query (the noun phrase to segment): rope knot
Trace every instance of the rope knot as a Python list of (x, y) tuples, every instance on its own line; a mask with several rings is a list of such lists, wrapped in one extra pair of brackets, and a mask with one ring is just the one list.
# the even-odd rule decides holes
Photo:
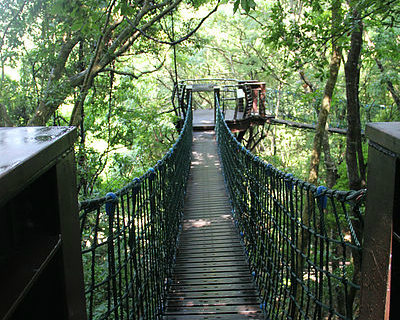
[(150, 181), (154, 180), (155, 176), (155, 172), (154, 168), (150, 168), (148, 169), (149, 177)]
[(293, 174), (289, 173), (288, 172), (285, 176), (285, 182), (287, 189), (291, 191), (291, 189), (292, 191), (294, 186), (293, 183)]
[(118, 199), (115, 193), (111, 192), (110, 192), (106, 194), (106, 202), (105, 207), (106, 213), (109, 217), (113, 217), (114, 215), (115, 209), (115, 205), (118, 201)]
[(327, 207), (327, 197), (326, 192), (328, 189), (324, 186), (318, 186), (316, 190), (316, 194), (318, 205), (318, 206), (321, 211)]

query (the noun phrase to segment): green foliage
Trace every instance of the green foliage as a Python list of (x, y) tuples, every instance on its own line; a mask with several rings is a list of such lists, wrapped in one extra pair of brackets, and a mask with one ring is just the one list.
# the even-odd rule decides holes
[(308, 166), (309, 152), (312, 142), (312, 132), (304, 132), (294, 129), (280, 126), (272, 129), (272, 131), (265, 140), (265, 149), (261, 154), (266, 161), (273, 164), (276, 167), (286, 172), (291, 173), (295, 176), (303, 179), (306, 177)]
[(85, 158), (83, 165), (78, 167), (82, 197), (92, 197), (96, 195), (102, 195), (111, 190), (116, 190), (124, 186), (134, 178), (142, 175), (148, 168), (153, 166), (173, 144), (177, 133), (173, 124), (175, 119), (170, 113), (162, 114), (160, 106), (164, 99), (161, 92), (157, 93), (154, 89), (154, 83), (151, 79), (132, 82), (128, 76), (117, 76), (114, 80), (118, 85), (113, 86), (111, 100), (108, 92), (100, 89), (109, 83), (110, 77), (97, 78), (95, 87), (98, 92), (91, 92), (86, 108), (85, 127), (86, 145), (83, 150)]
[[(344, 17), (336, 29), (331, 29), (331, 9), (333, 2), (328, 0), (306, 2), (254, 0), (224, 0), (215, 14), (188, 40), (176, 46), (176, 56), (178, 79), (217, 77), (264, 80), (272, 92), (268, 109), (271, 114), (276, 113), (277, 91), (282, 93), (278, 117), (315, 124), (329, 68), (328, 64), (332, 40), (341, 45), (347, 52), (352, 24), (350, 9), (343, 3), (341, 9)], [(16, 125), (26, 125), (40, 103), (62, 105), (46, 123), (50, 125), (68, 125), (73, 107), (79, 99), (80, 87), (70, 87), (71, 80), (90, 65), (107, 18), (107, 10), (111, 9), (110, 21), (118, 21), (125, 15), (133, 21), (141, 8), (141, 1), (117, 1), (115, 7), (110, 7), (111, 2), (103, 0), (65, 0), (28, 2), (21, 0), (11, 0), (0, 3), (0, 42), (1, 82), (0, 103), (6, 106), (9, 116)], [(170, 98), (174, 76), (174, 56), (170, 47), (140, 36), (130, 44), (130, 50), (106, 67), (132, 75), (132, 77), (114, 74), (111, 82), (110, 71), (102, 70), (94, 79), (84, 105), (84, 128), (77, 158), (84, 154), (81, 172), (85, 187), (81, 187), (82, 194), (101, 193), (107, 189), (117, 188), (155, 163), (169, 147), (176, 136), (172, 113), (161, 114), (171, 110)], [(399, 111), (387, 89), (388, 80), (398, 92), (400, 84), (398, 60), (400, 56), (398, 4), (394, 3), (389, 7), (382, 1), (365, 1), (356, 3), (375, 48), (363, 46), (360, 85), (361, 119), (363, 127), (367, 121), (391, 121), (400, 119)], [(208, 0), (188, 0), (173, 11), (174, 27), (172, 31), (172, 15), (168, 14), (145, 31), (149, 36), (165, 41), (185, 36), (216, 3)], [(279, 166), (303, 177), (307, 170), (312, 133), (278, 127), (276, 141), (281, 146), (276, 149), (283, 154), (264, 153)], [(344, 75), (341, 69), (333, 98), (330, 119), (331, 126), (346, 127)], [(63, 68), (59, 81), (48, 88), (48, 82), (59, 57), (62, 46), (75, 36), (79, 36), (79, 40), (73, 48)], [(343, 158), (344, 142), (331, 136), (332, 148), (342, 177), (346, 176)], [(99, 54), (105, 54), (114, 40), (128, 24), (123, 18), (115, 27)], [(310, 93), (298, 75), (301, 69), (315, 88)], [(149, 23), (159, 12), (155, 11), (143, 18), (143, 23)], [(144, 71), (148, 72), (163, 64), (159, 71), (134, 79)], [(383, 73), (376, 64), (377, 57), (385, 68)], [(265, 150), (271, 150), (271, 141), (265, 140)]]

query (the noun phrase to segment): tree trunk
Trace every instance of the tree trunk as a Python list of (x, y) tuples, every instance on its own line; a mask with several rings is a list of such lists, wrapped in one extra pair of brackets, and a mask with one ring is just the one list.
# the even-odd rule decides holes
[[(354, 26), (352, 30), (350, 47), (347, 60), (345, 67), (347, 107), (347, 115), (348, 129), (346, 137), (346, 157), (347, 171), (350, 189), (354, 190), (358, 190), (364, 187), (366, 183), (365, 178), (365, 165), (362, 150), (359, 93), (360, 59), (360, 54), (362, 46), (363, 25), (360, 14), (354, 9), (353, 14)], [(354, 269), (352, 283), (360, 284), (360, 262), (361, 258), (358, 251), (352, 249), (354, 261)], [(352, 308), (357, 292), (352, 286), (347, 298), (347, 303), (348, 317), (352, 318)], [(353, 225), (355, 229), (360, 229), (355, 218)]]
[(362, 46), (362, 35), (363, 25), (359, 13), (354, 9), (353, 16), (355, 25), (351, 35), (351, 42), (347, 60), (345, 67), (347, 107), (347, 115), (348, 129), (346, 137), (347, 142), (346, 151), (346, 157), (347, 171), (350, 189), (355, 190), (359, 190), (365, 186), (365, 165), (362, 152), (361, 133), (360, 110), (359, 98), (360, 54)]
[[(279, 110), (281, 99), (281, 95), (282, 95), (281, 91), (283, 86), (282, 82), (280, 80), (278, 87), (278, 91), (275, 109), (275, 119), (277, 119), (279, 115)], [(276, 140), (277, 130), (277, 126), (274, 126), (273, 131), (272, 137), (273, 155), (276, 156), (277, 151)]]
[(327, 132), (324, 133), (322, 144), (324, 152), (324, 159), (326, 170), (327, 175), (326, 184), (329, 189), (332, 189), (333, 187), (336, 183), (338, 178), (339, 178), (338, 173), (338, 171), (334, 160), (331, 155), (330, 148), (329, 140), (329, 136)]
[[(335, 87), (341, 62), (341, 49), (334, 41), (332, 44), (332, 54), (330, 64), (330, 74), (325, 86), (324, 93), (316, 127), (314, 138), (313, 147), (311, 155), (310, 168), (309, 170), (308, 181), (313, 184), (317, 184), (321, 150), (323, 139), (326, 134), (326, 127), (332, 99), (333, 91)], [(339, 20), (340, 0), (334, 2), (332, 9), (332, 29), (337, 24)]]

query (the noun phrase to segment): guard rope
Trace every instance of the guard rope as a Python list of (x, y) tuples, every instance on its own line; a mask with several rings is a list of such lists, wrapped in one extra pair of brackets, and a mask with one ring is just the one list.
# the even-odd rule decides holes
[(317, 187), (281, 171), (254, 155), (237, 141), (226, 125), (216, 97), (217, 118), (216, 133), (224, 176), (232, 207), (232, 213), (243, 243), (251, 271), (258, 287), (261, 300), (261, 307), (267, 319), (354, 319), (358, 307), (359, 283), (358, 279), (361, 261), (361, 233), (363, 221), (360, 207), (364, 204), (365, 190), (355, 191), (344, 191), (330, 190), (323, 186)]
[(192, 137), (192, 123), (191, 96), (188, 97), (188, 112), (179, 137), (173, 146), (156, 165), (139, 178), (135, 178), (131, 183), (114, 193), (109, 193), (103, 198), (80, 202), (80, 218), (82, 253), (88, 319), (161, 319), (167, 293), (170, 285), (183, 213), (183, 202), (190, 165)]

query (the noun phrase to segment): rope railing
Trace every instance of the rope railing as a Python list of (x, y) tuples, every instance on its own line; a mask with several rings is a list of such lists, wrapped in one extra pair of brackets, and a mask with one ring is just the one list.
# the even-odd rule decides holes
[(267, 319), (355, 319), (358, 310), (359, 292), (359, 277), (361, 258), (361, 243), (362, 217), (360, 208), (364, 201), (365, 190), (357, 191), (344, 191), (330, 190), (322, 186), (318, 187), (298, 179), (275, 168), (251, 153), (236, 140), (226, 125), (217, 99), (217, 115), (216, 132), (226, 185), (232, 206), (232, 213), (246, 251), (247, 259), (259, 291), (262, 309)]
[(161, 319), (166, 296), (170, 285), (183, 212), (183, 202), (190, 165), (190, 155), (192, 139), (192, 116), (189, 96), (189, 104), (186, 120), (179, 137), (173, 146), (157, 164), (143, 175), (115, 193), (108, 193), (105, 197), (80, 203), (80, 216), (82, 255), (84, 270), (87, 311), (88, 319)]

